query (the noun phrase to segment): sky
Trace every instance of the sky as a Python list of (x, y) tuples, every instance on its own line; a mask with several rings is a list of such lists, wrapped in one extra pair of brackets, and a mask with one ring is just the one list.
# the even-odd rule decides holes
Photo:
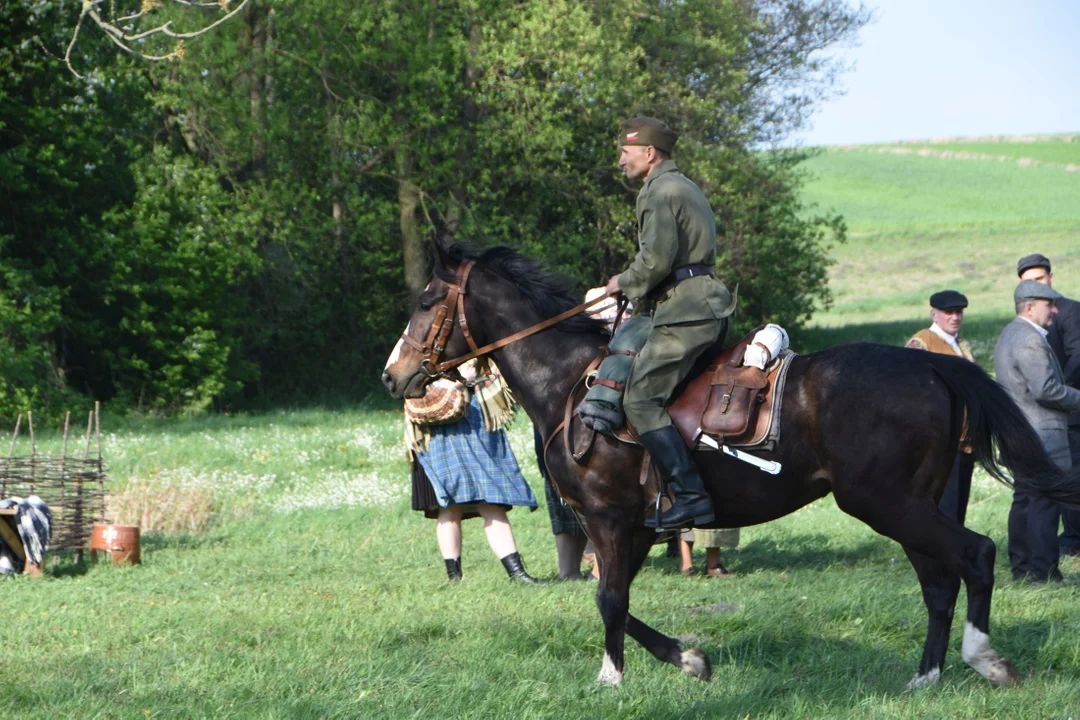
[(845, 94), (822, 102), (807, 128), (792, 138), (802, 145), (853, 144), (945, 137), (1080, 132), (1080, 0), (866, 0), (875, 18), (859, 32), (859, 46), (835, 51), (834, 55), (855, 66), (839, 79)]

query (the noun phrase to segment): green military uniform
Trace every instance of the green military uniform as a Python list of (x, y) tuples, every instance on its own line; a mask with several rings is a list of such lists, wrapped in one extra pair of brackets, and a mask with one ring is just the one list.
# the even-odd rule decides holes
[(672, 424), (665, 408), (676, 386), (684, 379), (702, 352), (727, 333), (728, 317), (736, 306), (731, 294), (713, 275), (701, 275), (682, 280), (657, 296), (655, 290), (665, 285), (673, 271), (693, 265), (714, 266), (717, 253), (716, 229), (713, 212), (700, 188), (680, 173), (674, 161), (668, 159), (653, 168), (637, 198), (636, 209), (639, 239), (639, 250), (632, 264), (619, 278), (619, 286), (630, 299), (638, 312), (652, 312), (653, 330), (634, 363), (625, 394), (624, 407), (628, 419), (641, 434)]

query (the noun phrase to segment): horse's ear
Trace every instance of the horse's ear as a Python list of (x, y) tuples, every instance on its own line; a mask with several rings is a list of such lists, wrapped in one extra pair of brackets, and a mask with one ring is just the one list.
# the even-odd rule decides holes
[(436, 264), (441, 267), (445, 268), (450, 267), (451, 263), (449, 249), (453, 243), (451, 238), (439, 232), (433, 237), (432, 242)]

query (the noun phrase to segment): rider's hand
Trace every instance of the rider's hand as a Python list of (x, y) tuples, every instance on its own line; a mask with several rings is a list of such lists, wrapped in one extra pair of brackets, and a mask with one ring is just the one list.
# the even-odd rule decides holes
[(610, 278), (605, 287), (605, 292), (610, 294), (620, 292), (619, 284), (618, 283), (621, 274), (616, 274)]

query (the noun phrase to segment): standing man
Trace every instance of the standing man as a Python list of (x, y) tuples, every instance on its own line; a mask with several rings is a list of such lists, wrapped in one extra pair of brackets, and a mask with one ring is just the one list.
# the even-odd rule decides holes
[[(1047, 284), (1025, 279), (1015, 289), (1014, 298), (1017, 317), (1002, 331), (995, 348), (994, 362), (997, 379), (1021, 409), (1038, 434), (1051, 461), (1063, 469), (1069, 469), (1071, 465), (1067, 426), (1067, 413), (1080, 410), (1080, 391), (1065, 385), (1061, 367), (1046, 338), (1057, 313), (1056, 302), (1063, 297)], [(1057, 532), (1060, 505), (1047, 498), (1016, 491), (1009, 517), (1009, 556), (1014, 580), (1028, 576), (1035, 582), (1061, 581), (1062, 577), (1058, 569), (1059, 551)]]
[(637, 311), (652, 315), (653, 329), (632, 368), (624, 398), (624, 410), (661, 475), (675, 493), (675, 502), (662, 518), (648, 517), (645, 525), (659, 529), (692, 527), (710, 523), (714, 518), (713, 506), (688, 448), (672, 424), (666, 407), (676, 386), (685, 378), (702, 352), (727, 334), (728, 318), (736, 306), (731, 294), (713, 273), (717, 254), (716, 228), (713, 212), (701, 189), (682, 174), (670, 156), (678, 136), (664, 123), (654, 118), (639, 117), (621, 124), (619, 167), (631, 181), (645, 181), (636, 202), (639, 249), (629, 269), (609, 280), (605, 290), (625, 292)]
[[(917, 332), (905, 346), (937, 353), (962, 357), (971, 362), (975, 360), (970, 344), (959, 336), (965, 309), (968, 305), (967, 297), (955, 290), (944, 290), (933, 294), (930, 299), (932, 325), (928, 328)], [(952, 471), (939, 505), (942, 512), (962, 525), (964, 524), (970, 492), (974, 461), (971, 447), (963, 444), (958, 451)]]
[[(1063, 297), (1056, 303), (1058, 310), (1047, 339), (1063, 369), (1065, 384), (1075, 388), (1080, 387), (1080, 302)], [(1050, 260), (1042, 254), (1036, 253), (1021, 258), (1018, 262), (1017, 271), (1021, 280), (1032, 280), (1052, 286), (1053, 278)], [(1080, 555), (1080, 511), (1062, 508), (1063, 531), (1059, 539), (1060, 552), (1066, 555)], [(1080, 412), (1071, 412), (1068, 419), (1071, 461), (1073, 466), (1080, 465)]]

